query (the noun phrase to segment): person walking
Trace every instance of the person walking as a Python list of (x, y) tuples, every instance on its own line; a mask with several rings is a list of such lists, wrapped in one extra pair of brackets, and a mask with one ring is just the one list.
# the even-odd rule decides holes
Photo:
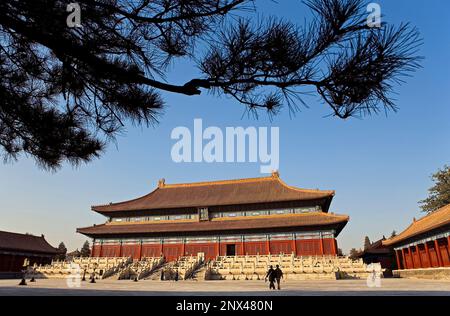
[(278, 290), (281, 290), (280, 286), (281, 278), (283, 278), (283, 273), (279, 266), (280, 265), (276, 265), (276, 269), (274, 270), (274, 274), (276, 282), (277, 282), (277, 286)]
[(274, 286), (275, 278), (275, 269), (274, 271), (272, 264), (266, 274), (265, 280), (267, 283), (267, 279), (269, 279), (269, 289), (271, 289), (275, 290), (275, 284)]

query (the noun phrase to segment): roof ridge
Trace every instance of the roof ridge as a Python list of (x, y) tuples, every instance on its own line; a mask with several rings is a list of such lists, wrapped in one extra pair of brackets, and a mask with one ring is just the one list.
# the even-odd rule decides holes
[(328, 192), (333, 195), (335, 194), (335, 191), (333, 190), (328, 190), (312, 189), (308, 189), (295, 187), (287, 184), (282, 180), (278, 177), (277, 179), (280, 183), (281, 184), (287, 188), (290, 189), (303, 192)]
[(41, 234), (40, 236), (29, 233), (24, 233), (12, 232), (8, 231), (0, 230), (0, 233), (15, 234), (13, 235), (29, 236), (39, 238), (43, 238), (45, 237)]
[(448, 209), (446, 208), (450, 208), (450, 204), (448, 204), (446, 205), (441, 207), (421, 217), (414, 222), (412, 223), (418, 222), (436, 215), (437, 214), (446, 210)]
[[(419, 222), (425, 220), (423, 219), (428, 219), (432, 216), (447, 209), (447, 207), (450, 207), (450, 204), (448, 204), (434, 211), (427, 214), (426, 214), (418, 219), (413, 218), (415, 219), (403, 230), (405, 231), (409, 229), (412, 226)], [(400, 235), (400, 234), (393, 237), (394, 238)], [(390, 238), (386, 240), (390, 240), (392, 238)]]
[[(405, 237), (403, 236), (407, 235), (408, 230), (412, 229), (413, 227), (418, 225), (419, 222), (423, 223), (423, 220), (428, 219), (429, 219), (436, 216), (442, 212), (450, 210), (450, 204), (448, 204), (428, 214), (427, 214), (420, 218), (410, 223), (402, 232), (395, 236), (385, 240), (383, 243), (388, 245), (405, 239), (410, 237)], [(433, 229), (440, 226), (441, 224), (442, 223), (435, 224), (431, 224), (434, 222), (430, 222), (432, 223), (429, 223), (430, 227), (427, 228), (429, 229)], [(421, 233), (420, 230), (419, 232), (415, 232), (413, 236), (418, 234)]]
[(170, 184), (164, 183), (160, 188), (165, 188), (186, 187), (198, 186), (209, 185), (232, 184), (235, 183), (246, 183), (251, 182), (266, 181), (273, 180), (276, 178), (272, 176), (267, 176), (265, 177), (264, 177), (242, 178), (238, 179), (218, 180), (208, 181), (203, 181), (187, 183), (178, 183)]
[(334, 195), (336, 191), (332, 190), (308, 189), (291, 186), (287, 184), (280, 178), (278, 173), (273, 173), (271, 176), (261, 177), (246, 178), (234, 179), (222, 180), (204, 181), (188, 183), (181, 183), (169, 184), (163, 183), (159, 188), (163, 189), (167, 188), (190, 187), (209, 185), (218, 185), (227, 184), (244, 183), (264, 181), (278, 181), (280, 184), (289, 189), (298, 191), (303, 192), (328, 192)]
[(152, 194), (157, 191), (157, 190), (161, 188), (159, 186), (152, 191), (142, 196), (132, 199), (119, 202), (112, 202), (104, 204), (92, 205), (91, 208), (92, 209), (96, 207), (100, 207), (112, 205), (116, 205), (131, 202), (136, 201), (140, 199), (144, 198)]

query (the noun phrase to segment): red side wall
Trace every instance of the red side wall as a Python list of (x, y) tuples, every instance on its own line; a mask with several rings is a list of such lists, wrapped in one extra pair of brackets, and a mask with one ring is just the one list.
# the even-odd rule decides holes
[(404, 259), (403, 258), (401, 249), (397, 251), (398, 258), (402, 269), (413, 269), (437, 267), (450, 267), (449, 238), (442, 238), (437, 241), (430, 241), (425, 244), (419, 244), (417, 247), (413, 246), (403, 249)]

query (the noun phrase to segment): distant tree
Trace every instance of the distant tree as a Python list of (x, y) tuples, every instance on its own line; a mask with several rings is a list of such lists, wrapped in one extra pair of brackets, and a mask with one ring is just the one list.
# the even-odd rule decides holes
[(359, 252), (356, 248), (351, 248), (353, 249), (350, 249), (349, 253), (349, 257), (352, 259), (357, 259), (359, 254), (360, 254), (360, 250)]
[(368, 236), (365, 236), (364, 243), (364, 250), (366, 250), (370, 248), (371, 244), (370, 240)]
[[(300, 105), (308, 106), (303, 98), (313, 92), (330, 110), (331, 115), (343, 118), (397, 110), (392, 95), (394, 86), (402, 82), (403, 77), (419, 67), (418, 46), (422, 43), (417, 30), (407, 24), (391, 25), (383, 23), (378, 28), (368, 25), (367, 0), (305, 0), (306, 7), (312, 11), (311, 20), (305, 25), (299, 26), (282, 18), (267, 16), (259, 20), (248, 12), (256, 10), (256, 0), (76, 0), (81, 10), (81, 27), (70, 27), (67, 22), (72, 13), (67, 12), (69, 0), (1, 0), (0, 5), (0, 143), (8, 159), (16, 159), (21, 152), (34, 157), (41, 166), (53, 169), (59, 167), (65, 161), (75, 164), (92, 160), (101, 154), (107, 142), (125, 128), (125, 122), (148, 125), (157, 123), (165, 105), (162, 94), (198, 95), (205, 91), (233, 98), (256, 117), (259, 108), (276, 115), (284, 104), (292, 111), (297, 111)], [(169, 69), (177, 59), (191, 61), (192, 71), (181, 70), (192, 76), (180, 84), (167, 80), (168, 72), (176, 73), (177, 69)], [(297, 3), (292, 2), (293, 10), (298, 10)]]
[(80, 251), (80, 256), (83, 257), (89, 257), (90, 255), (90, 245), (88, 241), (85, 241), (85, 242), (82, 247)]
[(398, 235), (397, 234), (397, 233), (394, 229), (393, 232), (391, 234), (390, 238), (392, 238)]
[(58, 247), (58, 255), (56, 257), (57, 260), (64, 260), (66, 259), (67, 249), (64, 243), (62, 242), (61, 242)]
[(439, 170), (434, 174), (431, 177), (435, 184), (429, 190), (429, 196), (425, 199), (418, 202), (421, 204), (422, 211), (429, 213), (434, 211), (446, 205), (450, 204), (450, 166), (444, 166), (444, 168)]
[(342, 249), (340, 248), (338, 248), (337, 255), (339, 256), (343, 256), (344, 255)]

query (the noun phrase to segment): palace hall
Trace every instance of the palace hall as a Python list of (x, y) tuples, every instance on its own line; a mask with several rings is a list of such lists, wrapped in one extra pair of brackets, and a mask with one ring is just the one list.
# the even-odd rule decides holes
[(180, 257), (202, 254), (207, 260), (219, 256), (285, 254), (293, 254), (297, 256), (326, 255), (337, 255), (337, 248), (336, 238), (349, 220), (348, 216), (328, 212), (335, 192), (331, 190), (303, 189), (288, 185), (281, 180), (278, 171), (267, 177), (179, 184), (167, 184), (163, 178), (154, 190), (146, 195), (131, 200), (103, 205), (93, 206), (91, 210), (106, 217), (106, 222), (88, 227), (78, 228), (76, 231), (93, 239), (92, 257), (130, 257), (137, 259), (163, 256), (167, 261), (176, 260)]

